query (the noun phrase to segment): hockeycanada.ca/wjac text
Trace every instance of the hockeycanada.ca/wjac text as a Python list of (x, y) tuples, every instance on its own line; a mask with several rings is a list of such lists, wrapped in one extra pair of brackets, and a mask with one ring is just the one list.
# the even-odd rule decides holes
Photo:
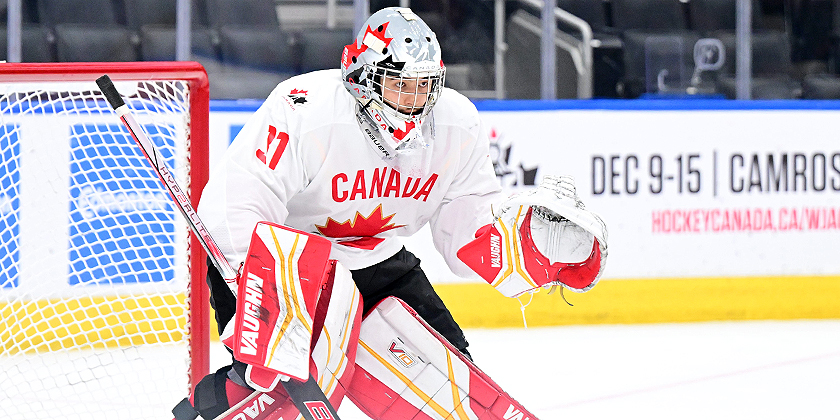
[(653, 210), (651, 214), (651, 228), (653, 233), (707, 233), (793, 231), (816, 230), (840, 230), (840, 207), (782, 207), (780, 208), (684, 209)]

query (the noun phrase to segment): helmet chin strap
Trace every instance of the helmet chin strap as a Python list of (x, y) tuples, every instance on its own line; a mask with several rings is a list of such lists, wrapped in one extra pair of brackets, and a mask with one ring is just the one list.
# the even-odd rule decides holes
[[(423, 136), (420, 130), (424, 120), (414, 119), (407, 120), (377, 107), (371, 106), (369, 103), (362, 107), (360, 112), (363, 112), (381, 135), (381, 140), (385, 142), (396, 151), (400, 150), (408, 143), (416, 143), (413, 139), (421, 139), (421, 143), (425, 144), (422, 140)], [(413, 148), (418, 148), (421, 144), (414, 144)]]
[[(400, 172), (410, 176), (419, 176), (424, 173), (428, 165), (427, 161), (430, 155), (430, 142), (434, 137), (434, 123), (433, 114), (429, 114), (422, 124), (419, 123), (406, 133), (401, 144), (394, 146), (394, 135), (375, 122), (375, 117), (372, 113), (378, 111), (372, 107), (366, 107), (360, 103), (357, 107), (357, 121), (366, 138), (367, 142), (382, 159)], [(380, 114), (380, 118), (387, 118)], [(386, 125), (390, 126), (390, 120)]]
[[(361, 110), (363, 111), (367, 111), (368, 107), (373, 103), (375, 103), (373, 99), (371, 97), (366, 103), (361, 106)], [(359, 101), (360, 103), (362, 102), (360, 101)]]

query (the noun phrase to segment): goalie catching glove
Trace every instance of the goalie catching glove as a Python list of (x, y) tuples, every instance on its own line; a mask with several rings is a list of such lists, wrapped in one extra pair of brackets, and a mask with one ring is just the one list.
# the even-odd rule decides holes
[(513, 297), (545, 287), (561, 286), (576, 292), (586, 292), (595, 285), (602, 274), (607, 255), (607, 232), (605, 224), (599, 216), (586, 209), (578, 197), (571, 177), (546, 176), (534, 190), (514, 195), (503, 203), (494, 223), (482, 227), (476, 233), (476, 239), (462, 247), (457, 254), (462, 261), (505, 296)]

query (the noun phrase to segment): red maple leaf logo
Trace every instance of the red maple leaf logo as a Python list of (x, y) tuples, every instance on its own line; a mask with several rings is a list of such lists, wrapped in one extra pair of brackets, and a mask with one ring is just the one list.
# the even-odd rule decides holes
[[(385, 47), (388, 47), (393, 38), (389, 38), (385, 37), (385, 32), (387, 27), (390, 22), (386, 22), (374, 31), (371, 30), (370, 25), (366, 30), (365, 37), (369, 33), (380, 40), (385, 44)], [(364, 40), (364, 36), (362, 39)]]
[(366, 217), (357, 212), (352, 220), (348, 219), (340, 224), (333, 219), (329, 217), (325, 226), (316, 225), (317, 229), (322, 235), (333, 238), (348, 238), (339, 242), (340, 244), (362, 249), (371, 250), (384, 240), (383, 238), (376, 238), (375, 235), (386, 231), (405, 226), (389, 223), (396, 214), (392, 214), (384, 218), (382, 216), (382, 208), (381, 203), (370, 215)]
[[(367, 50), (368, 46), (363, 43), (358, 47), (356, 45), (356, 41), (353, 42), (345, 46), (342, 58), (343, 68), (347, 68), (354, 57), (358, 57), (363, 52)], [(385, 37), (385, 31), (389, 23), (387, 21), (386, 23), (377, 28), (377, 30), (372, 30), (370, 26), (367, 27), (365, 33), (360, 39), (364, 40), (368, 33), (380, 40), (388, 47), (393, 38), (389, 38)]]
[(358, 56), (367, 49), (367, 46), (363, 44), (357, 48), (355, 41), (347, 45), (346, 44), (342, 57), (342, 67), (346, 69), (350, 64), (353, 58)]

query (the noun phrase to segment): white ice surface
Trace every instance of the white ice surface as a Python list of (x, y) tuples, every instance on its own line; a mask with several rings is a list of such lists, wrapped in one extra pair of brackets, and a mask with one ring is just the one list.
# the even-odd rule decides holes
[[(508, 392), (541, 420), (570, 419), (840, 419), (840, 320), (819, 321), (772, 321), (631, 325), (577, 326), (542, 328), (465, 331), (475, 363)], [(348, 400), (338, 409), (342, 420), (368, 420)], [(211, 344), (213, 370), (229, 359), (218, 342)]]

